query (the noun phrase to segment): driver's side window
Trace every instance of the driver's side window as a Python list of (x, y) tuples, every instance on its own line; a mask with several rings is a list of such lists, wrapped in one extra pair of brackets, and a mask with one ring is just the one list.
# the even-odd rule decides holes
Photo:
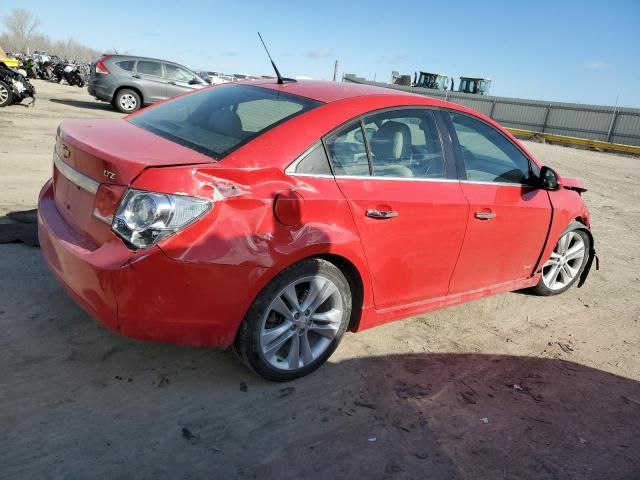
[(471, 181), (526, 184), (529, 180), (530, 174), (529, 160), (514, 144), (492, 127), (467, 115), (450, 112), (451, 119), (458, 139), (466, 171), (467, 179)]
[(165, 73), (167, 81), (174, 81), (187, 83), (194, 79), (194, 75), (181, 68), (174, 65), (169, 64), (165, 64)]

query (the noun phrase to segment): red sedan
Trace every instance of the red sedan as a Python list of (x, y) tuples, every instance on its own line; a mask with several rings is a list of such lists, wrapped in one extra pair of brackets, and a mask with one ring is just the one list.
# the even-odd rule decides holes
[(487, 117), (463, 107), (422, 96), (365, 86), (309, 81), (279, 83), (269, 80), (209, 88), (175, 98), (119, 120), (69, 120), (59, 127), (53, 161), (53, 177), (42, 189), (39, 201), (39, 234), (44, 258), (62, 285), (84, 309), (112, 330), (134, 338), (199, 346), (232, 347), (257, 374), (274, 381), (290, 380), (315, 370), (334, 352), (345, 330), (359, 331), (400, 318), (506, 291), (528, 288), (541, 295), (558, 294), (585, 280), (595, 255), (588, 210), (581, 197), (582, 184), (541, 166), (511, 134)]

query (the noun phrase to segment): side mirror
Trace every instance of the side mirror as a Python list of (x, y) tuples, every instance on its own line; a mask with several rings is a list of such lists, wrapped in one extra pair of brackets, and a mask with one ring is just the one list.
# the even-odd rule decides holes
[(198, 84), (201, 82), (196, 78), (195, 77), (193, 78), (189, 81), (189, 84), (193, 85)]
[(559, 190), (561, 186), (560, 183), (560, 179), (558, 175), (554, 170), (547, 166), (543, 166), (540, 171), (540, 187), (546, 190), (553, 191)]

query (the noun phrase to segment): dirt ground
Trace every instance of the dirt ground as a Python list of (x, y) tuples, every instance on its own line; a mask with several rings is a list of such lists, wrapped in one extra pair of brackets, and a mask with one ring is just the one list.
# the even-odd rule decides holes
[[(602, 270), (593, 273), (584, 287), (553, 298), (508, 293), (347, 336), (328, 364), (311, 376), (289, 384), (271, 384), (253, 376), (230, 353), (139, 342), (123, 338), (100, 327), (67, 296), (49, 274), (38, 249), (19, 244), (0, 245), (0, 478), (217, 479), (237, 478), (320, 479), (639, 479), (640, 467), (640, 159), (539, 144), (527, 145), (541, 161), (568, 175), (583, 178), (590, 189), (585, 197), (591, 209)], [(50, 174), (55, 128), (63, 118), (119, 116), (108, 105), (94, 102), (83, 89), (38, 81), (39, 99), (34, 109), (14, 106), (0, 110), (0, 214), (35, 207), (38, 190)]]

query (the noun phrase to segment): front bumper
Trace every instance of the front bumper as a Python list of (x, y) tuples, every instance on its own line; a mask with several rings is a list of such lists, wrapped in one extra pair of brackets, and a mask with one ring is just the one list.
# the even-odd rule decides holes
[(93, 317), (112, 331), (138, 339), (198, 346), (226, 347), (233, 343), (235, 335), (254, 294), (249, 287), (262, 272), (258, 268), (202, 262), (183, 262), (170, 259), (158, 246), (132, 253), (117, 236), (101, 245), (96, 245), (75, 231), (60, 215), (55, 204), (50, 182), (44, 186), (39, 198), (38, 219), (39, 240), (45, 261), (59, 282), (76, 302)]

